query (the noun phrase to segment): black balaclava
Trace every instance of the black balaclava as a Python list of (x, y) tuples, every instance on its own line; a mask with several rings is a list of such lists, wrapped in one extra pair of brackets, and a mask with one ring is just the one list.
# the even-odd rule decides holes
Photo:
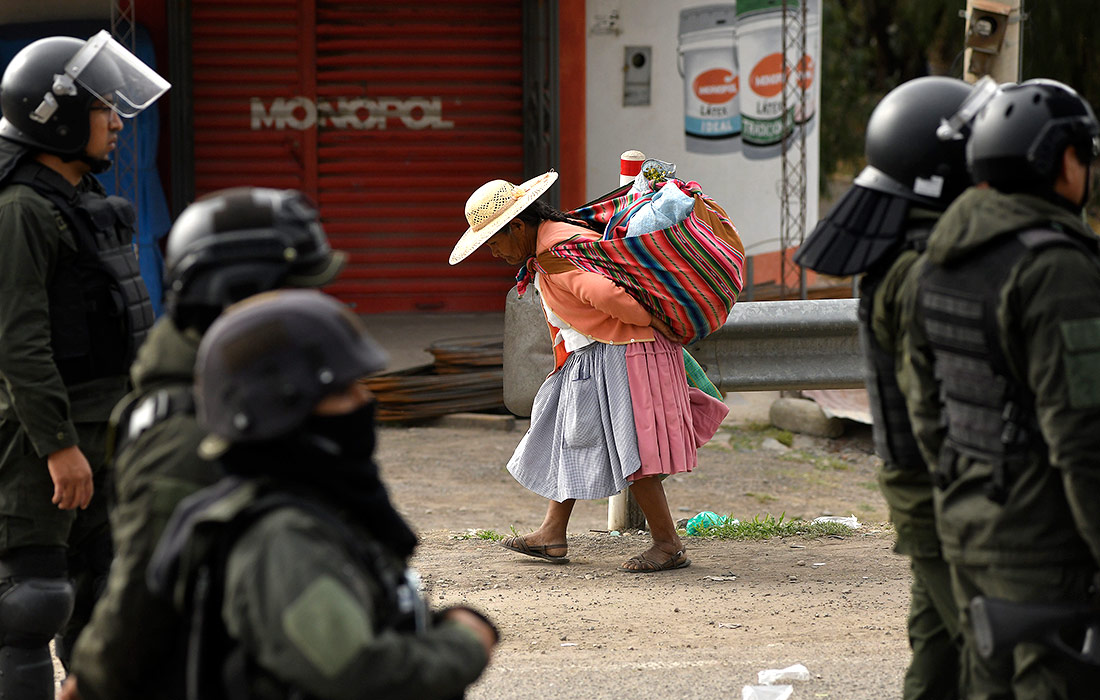
[(403, 558), (410, 556), (417, 543), (417, 537), (392, 504), (372, 457), (375, 443), (375, 401), (352, 412), (331, 416), (311, 415), (294, 434), (280, 439), (256, 443), (238, 443), (221, 457), (226, 473), (248, 477), (270, 477), (295, 488), (315, 494), (318, 498), (337, 505), (347, 517), (365, 528), (396, 555)]

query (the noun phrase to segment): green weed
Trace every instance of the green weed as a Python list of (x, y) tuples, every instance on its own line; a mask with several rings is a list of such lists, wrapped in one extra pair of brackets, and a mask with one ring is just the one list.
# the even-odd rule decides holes
[(806, 450), (793, 450), (789, 452), (778, 456), (780, 460), (801, 462), (810, 464), (816, 469), (822, 471), (846, 471), (852, 468), (845, 460), (835, 457), (827, 455), (818, 455)]
[(773, 438), (789, 448), (793, 443), (795, 437), (791, 431), (777, 428), (767, 423), (750, 422), (733, 429), (729, 438), (730, 447), (738, 451), (750, 451), (758, 448), (766, 438)]
[[(482, 529), (476, 530), (471, 529), (463, 533), (452, 535), (451, 538), (458, 540), (469, 540), (476, 539), (480, 540), (499, 541), (505, 537), (492, 530), (486, 530)], [(511, 532), (515, 533), (514, 526)]]
[(753, 499), (762, 504), (768, 504), (766, 503), (777, 501), (778, 498), (770, 494), (764, 493), (746, 492), (744, 495)]
[(808, 539), (832, 535), (847, 536), (853, 534), (853, 529), (844, 524), (832, 522), (814, 523), (798, 518), (787, 520), (785, 512), (777, 518), (770, 514), (754, 516), (751, 520), (744, 520), (734, 523), (732, 516), (728, 518), (726, 524), (706, 528), (705, 535), (719, 539), (740, 540), (759, 540), (777, 537), (800, 537)]

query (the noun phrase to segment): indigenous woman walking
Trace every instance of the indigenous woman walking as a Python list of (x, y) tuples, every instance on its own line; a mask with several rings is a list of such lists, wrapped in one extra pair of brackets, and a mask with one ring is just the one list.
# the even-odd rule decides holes
[(661, 479), (665, 475), (691, 471), (697, 464), (696, 448), (711, 438), (729, 409), (723, 402), (687, 385), (682, 347), (668, 339), (670, 329), (622, 288), (604, 276), (574, 268), (550, 273), (536, 263), (536, 256), (565, 240), (599, 240), (601, 233), (538, 200), (558, 177), (551, 171), (517, 186), (501, 179), (488, 182), (471, 195), (464, 210), (470, 226), (453, 249), (449, 261), (456, 265), (485, 243), (494, 257), (526, 270), (540, 298), (553, 345), (555, 366), (535, 396), (530, 427), (507, 465), (510, 473), (525, 487), (549, 500), (544, 522), (536, 531), (500, 542), (508, 550), (558, 563), (567, 563), (567, 526), (576, 499), (603, 499), (629, 487), (649, 523), (653, 546), (622, 564), (624, 571), (653, 572), (687, 567), (690, 563), (670, 513)]

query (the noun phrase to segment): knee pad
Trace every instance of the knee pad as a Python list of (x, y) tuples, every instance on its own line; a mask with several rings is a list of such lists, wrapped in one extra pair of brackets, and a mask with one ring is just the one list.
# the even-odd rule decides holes
[(55, 696), (55, 687), (53, 662), (47, 645), (42, 645), (35, 648), (23, 648), (11, 646), (0, 647), (0, 694), (6, 700), (53, 700)]
[(49, 642), (63, 627), (72, 613), (75, 597), (73, 586), (67, 579), (45, 578), (23, 578), (8, 582), (0, 596), (0, 646), (28, 649), (40, 647), (46, 648)]

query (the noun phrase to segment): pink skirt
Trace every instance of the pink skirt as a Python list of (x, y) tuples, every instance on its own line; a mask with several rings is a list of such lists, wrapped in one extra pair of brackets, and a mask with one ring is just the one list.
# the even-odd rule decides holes
[(641, 467), (628, 478), (632, 481), (656, 475), (689, 472), (697, 465), (697, 449), (712, 438), (729, 410), (725, 403), (701, 391), (687, 386), (682, 346), (672, 342), (659, 333), (655, 333), (655, 342), (630, 343), (626, 350), (626, 364)]

